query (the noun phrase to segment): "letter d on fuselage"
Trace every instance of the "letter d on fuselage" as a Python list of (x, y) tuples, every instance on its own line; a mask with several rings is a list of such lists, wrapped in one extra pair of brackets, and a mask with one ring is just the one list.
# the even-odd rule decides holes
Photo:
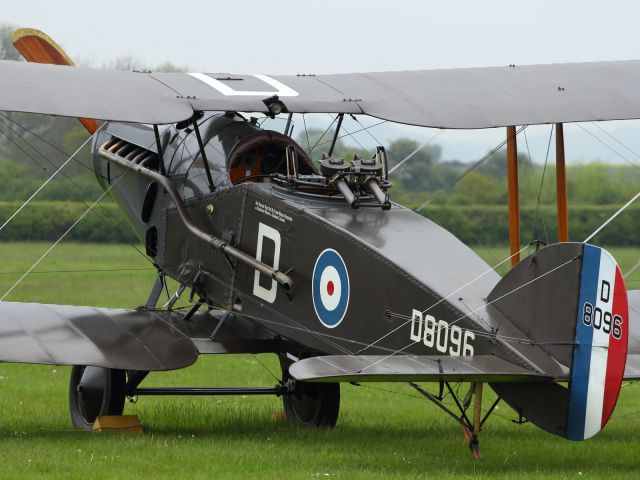
[[(260, 222), (258, 228), (258, 233), (256, 255), (257, 261), (262, 261), (264, 240), (266, 238), (274, 242), (273, 267), (276, 271), (279, 267), (279, 263), (281, 244), (281, 237), (279, 232), (273, 228)], [(256, 269), (254, 276), (253, 294), (258, 297), (270, 303), (275, 302), (277, 291), (277, 283), (275, 279), (272, 279), (270, 288), (268, 289), (260, 285), (260, 272)]]

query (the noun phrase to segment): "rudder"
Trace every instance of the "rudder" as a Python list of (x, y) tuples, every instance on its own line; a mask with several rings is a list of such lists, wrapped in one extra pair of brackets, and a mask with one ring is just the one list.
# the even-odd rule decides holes
[(620, 390), (626, 362), (629, 325), (627, 294), (622, 273), (612, 256), (605, 250), (589, 244), (563, 243), (542, 249), (520, 263), (501, 280), (488, 297), (493, 306), (523, 331), (552, 357), (568, 368), (568, 388), (558, 383), (543, 386), (532, 384), (491, 384), (497, 393), (517, 411), (544, 430), (574, 440), (584, 440), (598, 433), (607, 423), (615, 407)]

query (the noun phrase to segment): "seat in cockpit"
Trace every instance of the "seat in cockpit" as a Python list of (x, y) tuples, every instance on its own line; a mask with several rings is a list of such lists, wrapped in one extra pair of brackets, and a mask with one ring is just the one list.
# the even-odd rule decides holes
[(233, 147), (228, 157), (228, 166), (230, 178), (233, 184), (245, 181), (268, 181), (269, 176), (275, 173), (286, 174), (285, 150), (287, 146), (291, 145), (295, 148), (298, 165), (298, 173), (304, 175), (309, 175), (317, 172), (307, 152), (291, 138), (278, 132), (265, 130), (248, 135), (240, 139)]

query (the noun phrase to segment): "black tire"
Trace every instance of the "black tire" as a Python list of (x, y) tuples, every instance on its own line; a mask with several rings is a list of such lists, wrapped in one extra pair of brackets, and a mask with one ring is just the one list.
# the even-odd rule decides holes
[(111, 415), (121, 415), (124, 409), (126, 385), (126, 376), (125, 371), (98, 367), (74, 366), (71, 372), (69, 390), (70, 413), (73, 426), (83, 430), (90, 430), (98, 416)]
[(284, 383), (289, 387), (289, 392), (283, 395), (283, 404), (286, 417), (289, 422), (302, 426), (324, 428), (330, 428), (335, 426), (338, 420), (340, 404), (340, 383), (314, 383), (297, 381), (291, 378), (288, 373), (288, 368), (291, 362), (285, 358), (281, 357), (281, 364)]

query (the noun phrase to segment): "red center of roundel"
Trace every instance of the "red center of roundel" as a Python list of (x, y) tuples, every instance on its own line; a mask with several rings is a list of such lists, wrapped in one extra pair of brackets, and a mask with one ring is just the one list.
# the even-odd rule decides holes
[(334, 283), (331, 281), (330, 280), (327, 284), (327, 291), (330, 296), (333, 295), (335, 287), (334, 288)]

